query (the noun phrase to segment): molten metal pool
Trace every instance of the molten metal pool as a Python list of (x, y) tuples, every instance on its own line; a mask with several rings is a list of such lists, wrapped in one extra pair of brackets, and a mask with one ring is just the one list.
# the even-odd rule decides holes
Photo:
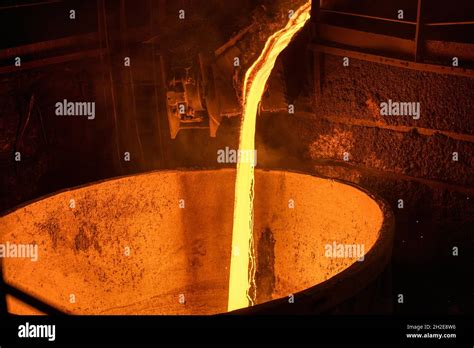
[[(6, 283), (19, 289), (64, 312), (75, 314), (211, 314), (227, 312), (232, 233), (235, 169), (155, 172), (109, 180), (65, 191), (26, 205), (0, 218), (0, 244), (9, 246), (38, 245), (37, 261), (24, 257), (3, 257), (3, 270)], [(361, 189), (345, 183), (293, 172), (255, 170), (254, 243), (257, 262), (256, 279), (256, 306), (243, 310), (249, 312), (265, 309), (288, 312), (285, 306), (296, 309), (305, 301), (324, 297), (322, 308), (344, 300), (380, 273), (390, 256), (393, 230), (393, 217), (386, 204)], [(39, 312), (14, 298), (8, 297), (9, 312), (21, 314), (33, 314)]]

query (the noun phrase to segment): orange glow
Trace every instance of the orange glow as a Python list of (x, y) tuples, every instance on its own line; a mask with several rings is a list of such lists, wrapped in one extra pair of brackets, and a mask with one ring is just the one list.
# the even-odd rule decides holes
[[(79, 315), (206, 315), (226, 312), (228, 304), (228, 269), (232, 234), (235, 169), (189, 171), (160, 171), (109, 180), (65, 191), (20, 208), (0, 218), (0, 243), (38, 244), (38, 258), (36, 262), (23, 258), (2, 258), (5, 282), (67, 313)], [(384, 241), (390, 236), (389, 230), (381, 231), (384, 215), (376, 200), (359, 189), (331, 180), (290, 172), (255, 169), (255, 242), (260, 240), (265, 229), (271, 230), (276, 241), (274, 266), (275, 284), (271, 293), (259, 293), (259, 303), (281, 298), (320, 284), (319, 292), (325, 295), (334, 288), (320, 283), (335, 277), (356, 262), (371, 276), (377, 273), (373, 268), (384, 263), (380, 258), (359, 264), (354, 258), (325, 258), (325, 245), (336, 243), (364, 245), (366, 253), (372, 250), (380, 257), (391, 253)], [(42, 314), (9, 295), (7, 301), (9, 313), (34, 315)], [(186, 213), (174, 203), (186, 196)], [(297, 209), (287, 209), (290, 196), (297, 204)], [(68, 208), (71, 197), (77, 202), (74, 209)], [(123, 253), (126, 246), (130, 246), (130, 256)], [(70, 303), (70, 294), (75, 294), (77, 301)], [(185, 304), (180, 303), (180, 293), (185, 295)]]
[[(252, 245), (253, 231), (253, 207), (254, 185), (254, 162), (238, 162), (235, 189), (234, 215), (233, 224), (232, 247), (229, 286), (228, 311), (246, 307), (254, 303), (249, 293), (249, 289), (254, 281), (255, 265)], [(243, 89), (243, 113), (240, 133), (239, 150), (248, 153), (254, 153), (255, 145), (255, 131), (257, 110), (266, 84), (278, 56), (288, 45), (294, 36), (304, 25), (310, 17), (311, 2), (309, 1), (295, 12), (289, 20), (286, 26), (269, 37), (259, 57), (246, 72)]]

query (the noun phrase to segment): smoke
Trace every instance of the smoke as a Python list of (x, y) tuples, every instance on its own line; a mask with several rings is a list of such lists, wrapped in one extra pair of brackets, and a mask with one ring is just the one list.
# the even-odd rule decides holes
[(304, 125), (304, 121), (295, 116), (290, 116), (286, 113), (262, 114), (257, 120), (256, 145), (258, 160), (258, 168), (275, 169), (285, 169), (302, 170), (306, 169), (305, 158), (307, 155), (308, 144), (301, 140), (306, 138), (302, 136)]

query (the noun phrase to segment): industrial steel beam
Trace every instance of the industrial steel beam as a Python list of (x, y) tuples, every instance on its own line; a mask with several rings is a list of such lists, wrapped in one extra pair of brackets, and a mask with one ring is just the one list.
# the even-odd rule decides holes
[(0, 52), (0, 59), (6, 59), (12, 57), (20, 57), (24, 55), (35, 54), (41, 52), (70, 47), (74, 47), (97, 46), (99, 39), (96, 32), (86, 34), (70, 36), (58, 39), (38, 42), (9, 48), (1, 49)]
[(361, 18), (370, 19), (389, 22), (395, 23), (412, 25), (416, 25), (416, 22), (395, 19), (383, 17), (375, 16), (361, 14), (349, 12), (340, 11), (336, 10), (332, 10), (324, 8), (320, 8), (320, 11), (323, 12), (337, 14), (353, 17), (357, 17)]
[(47, 5), (55, 3), (60, 3), (64, 1), (62, 0), (46, 0), (48, 1), (44, 1), (33, 3), (29, 3), (23, 4), (0, 6), (0, 11), (3, 10), (14, 9), (19, 8), (36, 6), (41, 5)]
[(425, 26), (446, 26), (463, 25), (473, 25), (474, 23), (474, 21), (461, 21), (459, 22), (441, 22), (425, 23)]
[[(347, 12), (343, 11), (320, 8), (320, 11), (323, 12), (337, 14), (351, 17), (355, 17), (375, 20), (395, 23), (411, 25), (417, 25), (419, 21), (414, 21), (400, 20), (391, 18), (376, 16), (367, 15), (351, 12)], [(458, 22), (439, 22), (425, 23), (424, 26), (442, 26), (463, 25), (470, 25), (474, 24), (474, 21), (460, 21)], [(420, 4), (417, 5), (420, 6)]]
[(423, 39), (422, 30), (423, 32), (423, 26), (422, 5), (422, 0), (418, 0), (417, 7), (417, 17), (416, 24), (415, 41), (415, 45), (414, 60), (417, 62), (421, 60), (421, 51), (423, 47), (422, 43)]
[(82, 51), (59, 56), (52, 57), (48, 58), (40, 59), (28, 62), (22, 62), (21, 66), (12, 65), (0, 67), (0, 74), (12, 73), (36, 68), (40, 68), (45, 66), (57, 64), (77, 60), (97, 57), (103, 54), (103, 49), (91, 49), (93, 50)]
[(404, 60), (378, 55), (365, 53), (346, 49), (338, 48), (320, 44), (310, 44), (309, 48), (315, 52), (322, 52), (328, 54), (345, 57), (349, 57), (361, 60), (367, 61), (403, 68), (420, 71), (461, 76), (474, 78), (474, 70), (460, 67), (454, 67), (430, 64), (416, 62)]

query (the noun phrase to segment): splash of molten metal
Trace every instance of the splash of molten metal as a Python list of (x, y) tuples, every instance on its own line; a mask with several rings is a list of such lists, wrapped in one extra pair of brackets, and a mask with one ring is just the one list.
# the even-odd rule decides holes
[[(232, 245), (229, 286), (228, 311), (246, 307), (253, 304), (254, 299), (249, 293), (251, 287), (255, 288), (255, 263), (253, 245), (253, 207), (254, 185), (254, 161), (238, 161), (235, 189), (234, 214), (233, 224)], [(266, 84), (278, 56), (288, 45), (294, 36), (304, 25), (310, 17), (311, 2), (309, 1), (293, 13), (286, 26), (269, 37), (259, 57), (247, 71), (245, 77), (243, 89), (243, 113), (240, 133), (239, 152), (244, 153), (254, 153), (256, 118), (258, 107)]]

